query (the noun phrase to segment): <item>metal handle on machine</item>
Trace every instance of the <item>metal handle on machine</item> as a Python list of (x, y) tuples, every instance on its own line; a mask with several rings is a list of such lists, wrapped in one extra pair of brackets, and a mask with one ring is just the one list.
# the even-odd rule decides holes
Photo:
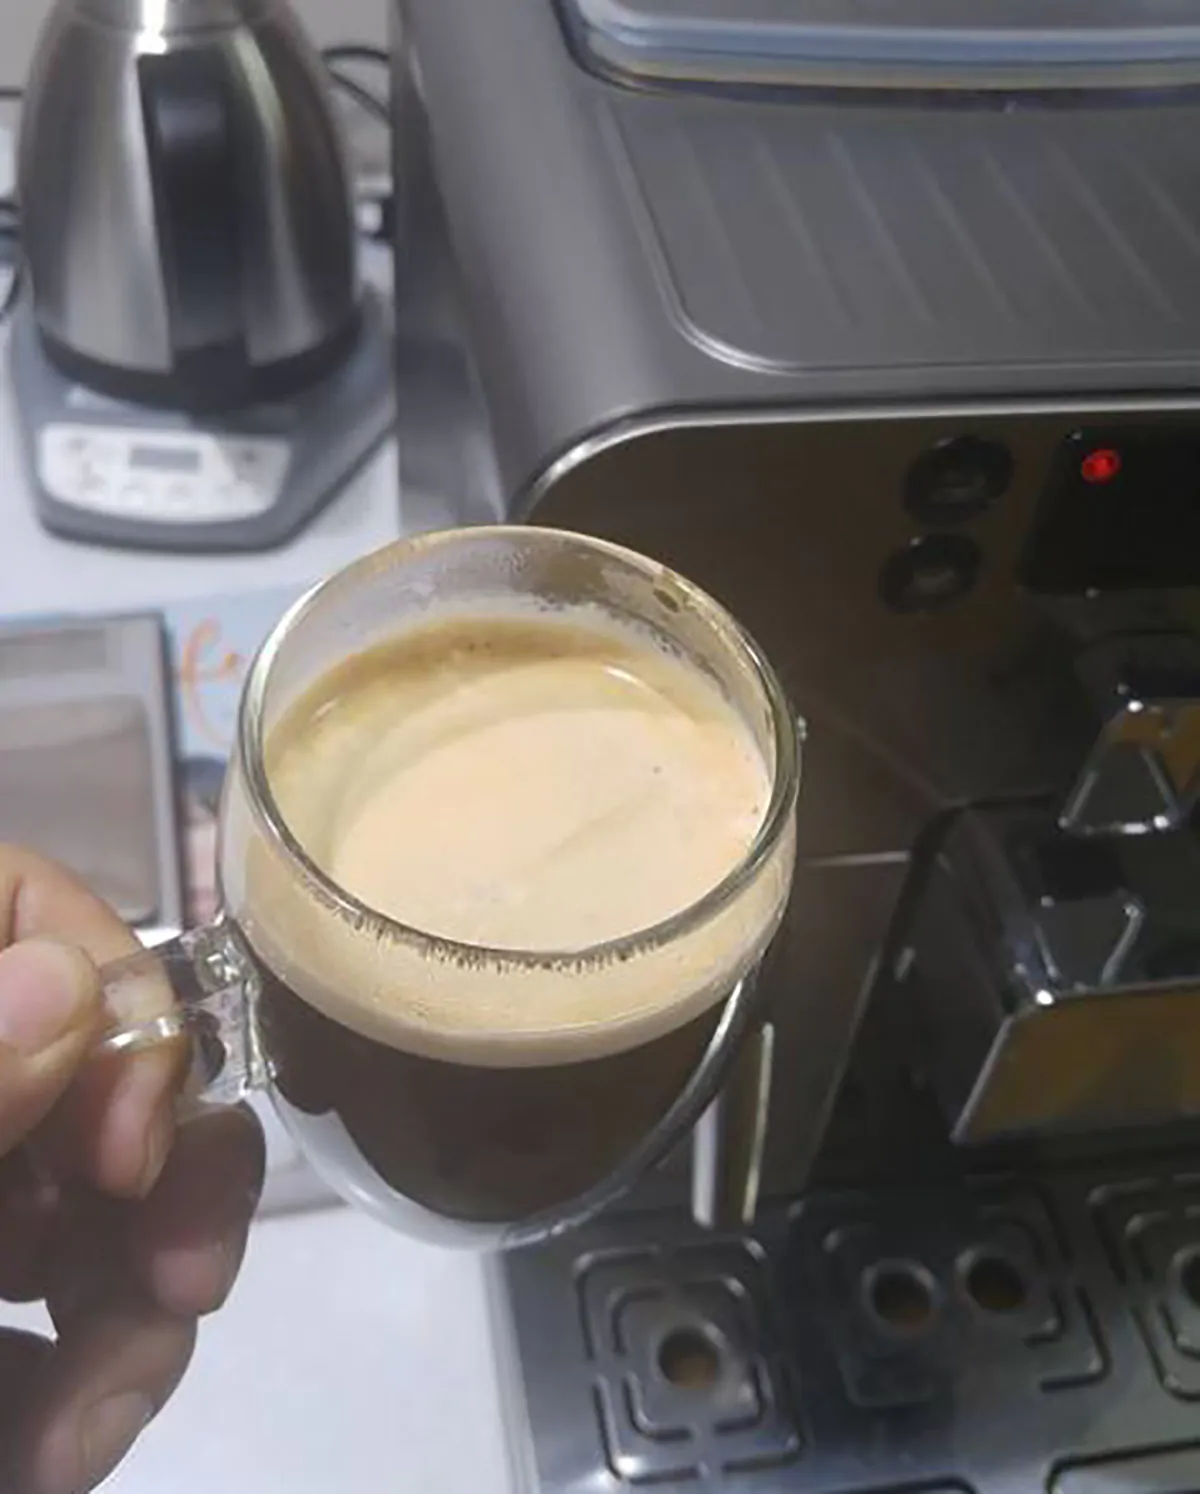
[(774, 1027), (768, 1022), (746, 1035), (725, 1086), (696, 1125), (693, 1138), (692, 1169), (692, 1212), (698, 1224), (711, 1229), (737, 1229), (751, 1224), (757, 1210), (769, 1116), (774, 1047)]

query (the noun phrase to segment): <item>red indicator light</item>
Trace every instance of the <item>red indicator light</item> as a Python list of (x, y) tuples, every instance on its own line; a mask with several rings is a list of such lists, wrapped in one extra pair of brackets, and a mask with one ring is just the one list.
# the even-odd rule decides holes
[(1096, 485), (1108, 483), (1119, 475), (1122, 465), (1121, 456), (1117, 450), (1109, 448), (1100, 448), (1090, 452), (1081, 460), (1080, 471), (1082, 479), (1087, 483)]

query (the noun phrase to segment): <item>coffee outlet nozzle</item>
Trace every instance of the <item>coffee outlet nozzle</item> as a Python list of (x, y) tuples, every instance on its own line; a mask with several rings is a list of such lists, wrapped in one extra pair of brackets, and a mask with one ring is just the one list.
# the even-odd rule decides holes
[(898, 940), (892, 971), (919, 1011), (929, 1077), (955, 1142), (973, 1145), (1018, 1138), (1075, 1136), (1163, 1126), (1200, 1116), (1200, 850), (1190, 822), (1200, 781), (1200, 648), (1190, 635), (1120, 635), (1081, 651), (1075, 664), (1083, 693), (1095, 708), (1096, 733), (1065, 796), (963, 808), (946, 815), (913, 862), (911, 915)]

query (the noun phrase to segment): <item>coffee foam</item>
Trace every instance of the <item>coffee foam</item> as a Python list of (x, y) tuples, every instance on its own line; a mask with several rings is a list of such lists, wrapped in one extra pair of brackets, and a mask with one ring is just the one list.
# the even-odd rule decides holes
[[(256, 823), (235, 782), (230, 798), (228, 848), (243, 842), (239, 896), (229, 895), (239, 867), (225, 865), (226, 900), (260, 954), (293, 989), (325, 1014), (375, 1040), (432, 1057), (507, 1066), (568, 1061), (621, 1051), (679, 1027), (720, 998), (757, 961), (781, 914), (790, 878), (793, 837), (786, 833), (738, 895), (669, 942), (591, 953), (592, 946), (636, 933), (692, 906), (742, 860), (760, 826), (770, 792), (769, 768), (743, 719), (701, 671), (608, 620), (525, 615), (434, 622), (357, 657), (319, 680), (269, 732), (267, 770), (281, 815), (307, 854), (356, 899), (400, 922), (460, 943), (430, 941), (360, 916), (300, 878)], [(560, 950), (532, 961), (508, 950)]]

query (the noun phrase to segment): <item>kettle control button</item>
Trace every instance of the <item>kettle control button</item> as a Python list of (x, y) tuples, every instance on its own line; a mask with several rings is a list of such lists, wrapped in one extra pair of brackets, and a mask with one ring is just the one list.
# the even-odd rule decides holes
[(936, 525), (955, 525), (975, 518), (1005, 493), (1013, 476), (1013, 459), (1007, 448), (999, 443), (965, 435), (945, 440), (919, 456), (910, 469), (905, 482), (904, 501), (908, 512), (920, 522)]
[(263, 454), (261, 448), (253, 445), (246, 444), (233, 448), (234, 466), (239, 475), (243, 477), (252, 477), (262, 469), (263, 463)]
[(71, 495), (84, 505), (90, 507), (103, 506), (109, 494), (109, 485), (101, 475), (91, 468), (87, 468), (79, 476), (78, 480), (74, 485), (74, 493)]
[(889, 609), (902, 613), (911, 613), (935, 611), (959, 601), (971, 591), (982, 568), (983, 554), (974, 541), (962, 535), (937, 534), (924, 536), (892, 554), (883, 565), (879, 580), (880, 595)]

